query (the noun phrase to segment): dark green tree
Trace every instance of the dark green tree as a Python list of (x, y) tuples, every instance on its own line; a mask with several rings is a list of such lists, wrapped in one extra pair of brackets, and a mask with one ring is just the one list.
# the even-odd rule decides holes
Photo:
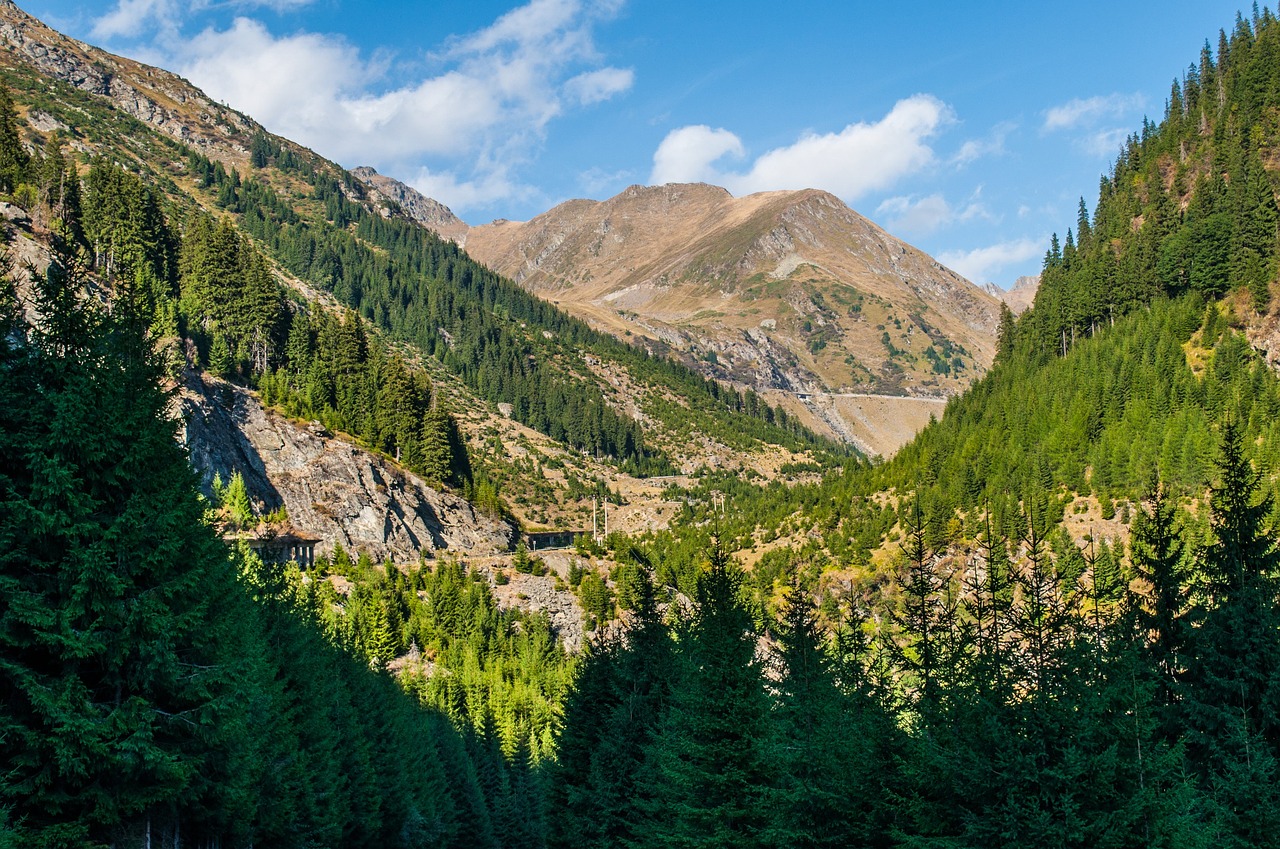
[(1165, 721), (1170, 719), (1167, 713), (1174, 705), (1178, 683), (1185, 662), (1186, 618), (1188, 605), (1182, 533), (1178, 526), (1175, 507), (1162, 483), (1156, 481), (1150, 489), (1146, 508), (1138, 511), (1134, 519), (1131, 542), (1131, 556), (1137, 576), (1147, 585), (1144, 595), (1133, 600), (1137, 628), (1146, 641), (1158, 683), (1157, 704), (1166, 711)]
[(6, 83), (0, 82), (0, 192), (12, 193), (18, 185), (27, 179), (30, 156), (22, 142), (19, 130), (19, 121), (10, 90)]
[[(22, 411), (22, 421), (4, 429), (0, 506), (0, 738), (1, 806), (11, 806), (32, 845), (83, 846), (105, 844), (116, 835), (177, 829), (185, 814), (239, 781), (227, 773), (236, 742), (211, 729), (242, 727), (236, 717), (245, 702), (236, 696), (240, 623), (234, 617), (237, 591), (224, 546), (203, 522), (192, 473), (177, 443), (142, 320), (122, 303), (110, 313), (84, 294), (73, 242), (55, 242), (54, 266), (35, 287), (39, 321), (29, 329), (23, 353), (4, 362), (1, 409)], [(202, 823), (219, 834), (227, 822)], [(225, 798), (212, 809), (232, 812)]]
[(756, 650), (756, 635), (751, 615), (740, 599), (742, 575), (715, 539), (708, 569), (698, 577), (691, 620), (682, 628), (669, 709), (648, 750), (643, 824), (633, 845), (648, 847), (752, 847), (764, 844), (768, 792), (774, 781), (775, 767), (768, 756), (769, 706)]
[(815, 621), (812, 603), (796, 583), (789, 590), (777, 634), (775, 701), (772, 717), (772, 760), (778, 776), (766, 799), (770, 822), (765, 842), (769, 845), (803, 847), (847, 847), (887, 845), (887, 788), (894, 764), (886, 755), (892, 724), (863, 685), (860, 671), (843, 682), (859, 659), (838, 658)]
[(1240, 427), (1230, 419), (1222, 426), (1221, 451), (1217, 464), (1218, 479), (1210, 491), (1210, 512), (1213, 541), (1203, 553), (1201, 568), (1205, 577), (1205, 600), (1194, 612), (1196, 622), (1188, 667), (1188, 693), (1186, 708), (1193, 750), (1203, 769), (1218, 770), (1237, 760), (1250, 760), (1252, 748), (1260, 746), (1274, 758), (1280, 750), (1280, 612), (1277, 608), (1280, 586), (1280, 554), (1268, 523), (1272, 508), (1271, 494), (1261, 489), (1261, 478), (1246, 454)]

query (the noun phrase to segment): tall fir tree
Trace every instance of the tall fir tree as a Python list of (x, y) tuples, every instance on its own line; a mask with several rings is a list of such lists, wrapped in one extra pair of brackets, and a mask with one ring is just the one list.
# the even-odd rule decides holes
[(1261, 489), (1261, 477), (1247, 456), (1240, 426), (1229, 419), (1222, 428), (1220, 457), (1217, 462), (1218, 480), (1211, 489), (1209, 506), (1213, 541), (1203, 553), (1201, 567), (1206, 579), (1205, 600), (1197, 609), (1188, 672), (1187, 719), (1192, 732), (1191, 742), (1201, 768), (1216, 771), (1227, 764), (1251, 757), (1251, 750), (1261, 746), (1274, 757), (1280, 753), (1280, 561), (1280, 554), (1268, 523), (1272, 508), (1271, 494)]
[(35, 843), (52, 846), (95, 846), (125, 834), (178, 826), (198, 786), (212, 793), (225, 765), (227, 752), (204, 729), (235, 726), (237, 658), (226, 653), (241, 625), (226, 619), (236, 608), (225, 601), (238, 591), (222, 544), (204, 524), (191, 470), (176, 440), (143, 322), (123, 308), (110, 313), (83, 291), (83, 262), (73, 241), (56, 241), (54, 263), (34, 288), (39, 321), (29, 330), (26, 351), (6, 371), (0, 408), (23, 411), (23, 422), (2, 444), (5, 478), (0, 500), (0, 765), (5, 799)]
[(763, 845), (767, 813), (766, 799), (776, 771), (768, 756), (769, 711), (752, 617), (739, 596), (743, 577), (715, 538), (707, 570), (698, 576), (692, 619), (681, 631), (670, 705), (660, 729), (648, 748), (646, 770), (649, 795), (645, 800), (643, 823), (633, 847), (751, 847)]

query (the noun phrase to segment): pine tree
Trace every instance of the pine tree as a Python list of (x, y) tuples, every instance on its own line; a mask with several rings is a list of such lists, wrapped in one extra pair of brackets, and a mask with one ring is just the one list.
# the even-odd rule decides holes
[(1195, 752), (1203, 765), (1215, 768), (1239, 759), (1250, 760), (1252, 748), (1262, 744), (1274, 759), (1280, 752), (1280, 614), (1280, 553), (1267, 523), (1273, 506), (1270, 493), (1259, 494), (1261, 477), (1244, 453), (1244, 440), (1239, 426), (1230, 420), (1222, 426), (1221, 452), (1217, 465), (1219, 479), (1210, 492), (1210, 512), (1214, 541), (1203, 554), (1202, 565), (1207, 585), (1207, 604), (1198, 607), (1188, 674), (1187, 710)]
[(222, 502), (235, 526), (242, 529), (252, 527), (255, 523), (255, 516), (242, 473), (235, 471), (225, 490)]
[(776, 696), (772, 719), (771, 758), (778, 773), (777, 785), (769, 791), (766, 807), (771, 818), (765, 843), (777, 846), (812, 847), (871, 846), (886, 840), (884, 787), (891, 764), (883, 760), (890, 724), (877, 710), (868, 693), (855, 686), (847, 692), (840, 687), (840, 667), (833, 659), (815, 621), (812, 604), (797, 584), (793, 584), (788, 593), (778, 635)]
[(751, 616), (738, 597), (743, 578), (717, 540), (713, 544), (709, 569), (698, 577), (694, 612), (679, 642), (680, 649), (669, 711), (648, 750), (643, 825), (634, 845), (648, 847), (701, 846), (710, 849), (761, 846), (767, 818), (765, 800), (775, 772), (767, 756), (768, 708), (760, 666), (755, 656), (755, 635)]
[(18, 123), (18, 117), (8, 85), (0, 81), (0, 192), (11, 193), (26, 179), (30, 157), (21, 140)]
[(1177, 683), (1183, 669), (1187, 605), (1183, 563), (1184, 545), (1177, 524), (1174, 504), (1168, 498), (1163, 483), (1156, 482), (1148, 495), (1148, 508), (1139, 510), (1134, 519), (1131, 542), (1131, 557), (1138, 576), (1150, 588), (1145, 597), (1136, 600), (1137, 628), (1146, 638), (1159, 685), (1157, 692), (1158, 704), (1166, 710), (1173, 707)]
[(1011, 356), (1015, 342), (1016, 325), (1014, 316), (1007, 303), (1001, 302), (999, 322), (997, 331), (996, 362), (1003, 362)]
[(240, 660), (223, 652), (236, 648), (226, 600), (237, 592), (223, 545), (204, 524), (192, 473), (176, 441), (154, 361), (135, 316), (106, 313), (81, 293), (80, 264), (56, 257), (52, 271), (35, 288), (40, 322), (29, 330), (26, 354), (5, 365), (0, 410), (21, 410), (23, 422), (0, 442), (5, 481), (0, 517), (0, 749), (0, 807), (11, 806), (33, 845), (84, 845), (106, 843), (108, 835), (181, 822), (184, 809), (201, 804), (192, 791), (226, 778), (228, 740), (204, 729), (237, 727), (232, 715), (244, 703), (230, 696)]
[(422, 423), (421, 451), (422, 463), (421, 473), (427, 482), (441, 487), (452, 479), (451, 469), (452, 459), (449, 435), (449, 415), (437, 404), (425, 416)]

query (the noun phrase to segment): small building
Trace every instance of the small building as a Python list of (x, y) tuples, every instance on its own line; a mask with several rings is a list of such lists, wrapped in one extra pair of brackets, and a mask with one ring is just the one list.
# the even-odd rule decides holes
[(250, 548), (254, 550), (265, 563), (282, 563), (295, 562), (304, 570), (314, 566), (315, 558), (315, 547), (321, 540), (291, 529), (280, 533), (249, 537), (245, 541)]
[(526, 533), (522, 538), (529, 551), (536, 551), (549, 549), (566, 548), (572, 547), (577, 536), (589, 532), (581, 530), (569, 530), (565, 531), (546, 531)]

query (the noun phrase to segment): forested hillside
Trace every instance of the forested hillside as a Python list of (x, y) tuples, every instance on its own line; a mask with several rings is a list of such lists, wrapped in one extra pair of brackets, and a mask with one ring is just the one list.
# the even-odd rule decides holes
[[(1133, 137), (1066, 239), (1049, 247), (1036, 306), (1003, 324), (995, 368), (891, 462), (874, 468), (830, 449), (763, 404), (588, 330), (395, 215), (373, 212), (350, 179), (299, 149), (261, 133), (249, 138), (244, 171), (115, 115), (105, 103), (19, 68), (12, 76), (17, 103), (0, 86), (0, 188), (8, 214), (50, 251), (49, 269), (0, 267), (0, 846), (519, 846), (1250, 847), (1275, 845), (1280, 828), (1280, 559), (1275, 528), (1280, 382), (1240, 332), (1272, 306), (1276, 278), (1280, 20), (1267, 10), (1238, 21), (1175, 85), (1166, 117)], [(166, 381), (183, 368), (204, 368), (255, 388), (268, 404), (328, 426), (499, 509), (498, 495), (455, 431), (440, 374), (568, 445), (640, 473), (669, 470), (678, 440), (808, 448), (816, 461), (788, 462), (770, 482), (745, 473), (709, 474), (670, 498), (680, 509), (668, 531), (579, 542), (571, 574), (597, 636), (579, 659), (559, 646), (545, 616), (500, 609), (487, 577), (450, 558), (384, 565), (339, 548), (307, 571), (267, 563), (218, 539), (167, 414)], [(591, 368), (593, 358), (624, 365), (643, 390), (635, 417)], [(34, 134), (20, 116), (37, 108), (62, 117), (64, 133)], [(610, 579), (581, 565), (608, 553)]]
[[(9, 263), (0, 279), (0, 606), (0, 845), (74, 847), (160, 843), (175, 845), (374, 846), (511, 845), (522, 828), (536, 828), (540, 796), (526, 763), (506, 759), (496, 737), (421, 706), (336, 634), (326, 640), (314, 602), (315, 584), (291, 584), (247, 551), (232, 551), (215, 535), (167, 413), (168, 397), (160, 387), (164, 369), (146, 329), (153, 319), (139, 265), (117, 285), (106, 306), (85, 292), (87, 257), (67, 238), (75, 234), (63, 205), (56, 230), (54, 263), (33, 284), (34, 322), (23, 316)], [(443, 608), (420, 627), (443, 621)]]
[[(270, 135), (248, 118), (209, 103), (213, 115), (190, 108), (207, 98), (182, 80), (170, 80), (184, 95), (174, 104), (169, 88), (151, 90), (156, 78), (143, 66), (68, 40), (12, 7), (3, 10), (27, 40), (0, 58), (21, 112), (61, 128), (76, 150), (80, 169), (94, 152), (140, 178), (156, 194), (171, 230), (187, 233), (197, 212), (213, 213), (253, 239), (270, 270), (285, 270), (302, 286), (328, 293), (392, 340), (405, 342), (453, 375), (482, 401), (511, 405), (511, 416), (560, 442), (637, 474), (668, 473), (676, 462), (689, 463), (687, 432), (695, 428), (735, 451), (752, 452), (774, 445), (842, 454), (845, 450), (818, 438), (752, 392), (730, 390), (668, 360), (596, 332), (473, 261), (452, 243), (438, 238), (393, 208), (373, 204), (361, 183), (340, 167), (293, 143)], [(288, 322), (258, 329), (257, 365), (273, 372), (284, 359)], [(130, 101), (121, 104), (33, 70), (35, 64), (78, 83), (114, 68), (103, 80), (104, 90), (123, 85)], [(24, 128), (17, 135), (26, 143), (42, 149), (46, 133)], [(133, 108), (134, 97), (158, 98), (151, 113)], [(166, 115), (158, 128), (131, 116)], [(40, 65), (46, 55), (61, 57), (61, 64)], [(636, 392), (617, 389), (618, 375)], [(32, 44), (46, 44), (48, 53), (31, 52)], [(187, 133), (173, 133), (175, 124), (188, 127)]]
[[(1131, 138), (1103, 185), (1096, 213), (1085, 208), (1066, 239), (1050, 244), (1036, 306), (1019, 320), (1005, 316), (996, 367), (890, 463), (791, 488), (709, 479), (676, 531), (631, 541), (628, 557), (656, 564), (657, 581), (693, 600), (674, 626), (641, 625), (633, 644), (605, 644), (587, 658), (568, 706), (555, 799), (588, 811), (569, 828), (601, 845), (1274, 846), (1280, 745), (1280, 571), (1275, 539), (1278, 379), (1242, 332), (1272, 308), (1278, 238), (1276, 145), (1280, 143), (1280, 89), (1275, 52), (1280, 22), (1262, 10), (1244, 19), (1175, 84), (1166, 118)], [(732, 548), (763, 550), (749, 573), (735, 573), (718, 554), (704, 567), (710, 527)], [(702, 687), (714, 655), (718, 691), (739, 693), (732, 718)], [(628, 730), (637, 692), (650, 693), (648, 732)], [(665, 659), (667, 677), (636, 668), (633, 650)], [(808, 530), (804, 545), (770, 545), (798, 528)], [(771, 645), (769, 674), (759, 668), (758, 639)], [(571, 835), (551, 832), (551, 845), (574, 845)], [(726, 495), (735, 508), (718, 515), (716, 495)], [(652, 650), (651, 629), (669, 635)], [(826, 648), (809, 657), (815, 632)]]

